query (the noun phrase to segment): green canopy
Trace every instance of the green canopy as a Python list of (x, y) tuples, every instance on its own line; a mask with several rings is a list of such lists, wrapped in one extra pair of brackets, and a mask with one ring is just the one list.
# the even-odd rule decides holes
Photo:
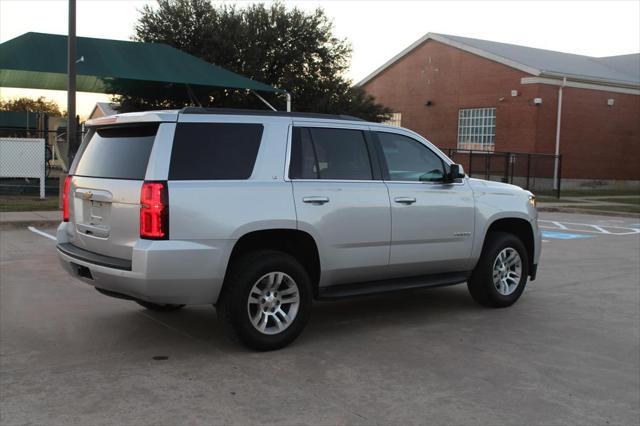
[[(77, 90), (84, 92), (117, 93), (117, 87), (129, 86), (145, 82), (172, 83), (197, 86), (207, 86), (273, 92), (284, 92), (284, 91), (229, 71), (162, 43), (145, 43), (82, 37), (77, 37)], [(0, 87), (12, 87), (63, 90), (67, 90), (67, 36), (30, 32), (0, 44)]]

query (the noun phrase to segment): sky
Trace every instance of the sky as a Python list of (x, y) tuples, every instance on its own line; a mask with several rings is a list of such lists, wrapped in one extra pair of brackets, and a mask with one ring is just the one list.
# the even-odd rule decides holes
[[(321, 6), (333, 21), (336, 35), (349, 40), (353, 48), (352, 63), (347, 76), (357, 83), (388, 60), (428, 32), (432, 32), (470, 37), (592, 56), (608, 56), (640, 52), (640, 0), (619, 1), (314, 1), (284, 1), (288, 6), (310, 10)], [(67, 0), (0, 0), (0, 43), (30, 31), (67, 34)], [(132, 36), (139, 9), (145, 4), (155, 4), (155, 0), (77, 0), (77, 36), (84, 36), (127, 40)], [(66, 106), (66, 92), (0, 88), (0, 98), (6, 99), (21, 96), (47, 96)], [(89, 114), (95, 102), (109, 100), (107, 95), (79, 93), (77, 98), (79, 115)], [(240, 1), (227, 1), (224, 3), (248, 3)]]

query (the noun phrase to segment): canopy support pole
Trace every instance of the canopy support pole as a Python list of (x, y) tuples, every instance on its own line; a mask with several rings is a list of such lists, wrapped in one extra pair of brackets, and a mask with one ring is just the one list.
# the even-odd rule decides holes
[(68, 164), (71, 165), (73, 159), (78, 149), (77, 136), (76, 107), (76, 0), (68, 0), (68, 31), (67, 50), (68, 60), (67, 107), (67, 131), (68, 153)]
[(185, 84), (186, 90), (190, 101), (200, 107), (202, 107), (202, 106), (189, 84)]
[(256, 92), (253, 90), (251, 90), (251, 94), (252, 93), (257, 97), (266, 105), (272, 110), (275, 111), (277, 111), (269, 102)]

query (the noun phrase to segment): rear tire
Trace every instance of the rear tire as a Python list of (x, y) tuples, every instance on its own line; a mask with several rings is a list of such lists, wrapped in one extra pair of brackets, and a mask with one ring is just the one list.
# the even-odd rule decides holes
[(184, 304), (158, 304), (150, 302), (142, 301), (135, 301), (140, 305), (149, 310), (160, 312), (169, 312), (178, 310), (184, 307)]
[(513, 234), (502, 232), (494, 232), (488, 235), (478, 263), (467, 284), (469, 292), (474, 300), (481, 305), (488, 307), (501, 308), (510, 306), (516, 302), (522, 294), (526, 285), (529, 271), (529, 262), (527, 252), (521, 240)]
[(282, 348), (296, 339), (308, 321), (310, 314), (312, 299), (311, 282), (305, 269), (292, 255), (272, 250), (260, 250), (243, 255), (233, 262), (225, 280), (223, 292), (217, 305), (218, 316), (228, 336), (233, 340), (237, 339), (250, 348), (261, 351), (267, 351)]

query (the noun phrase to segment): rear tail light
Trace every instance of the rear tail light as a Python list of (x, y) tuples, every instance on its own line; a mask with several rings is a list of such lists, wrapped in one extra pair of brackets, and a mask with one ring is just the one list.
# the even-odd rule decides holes
[(144, 182), (141, 190), (140, 225), (140, 237), (144, 239), (152, 239), (157, 240), (168, 239), (169, 231), (169, 221), (168, 190), (166, 182)]
[(65, 179), (64, 183), (63, 198), (63, 221), (68, 223), (69, 219), (69, 195), (72, 178), (72, 176), (68, 175)]

